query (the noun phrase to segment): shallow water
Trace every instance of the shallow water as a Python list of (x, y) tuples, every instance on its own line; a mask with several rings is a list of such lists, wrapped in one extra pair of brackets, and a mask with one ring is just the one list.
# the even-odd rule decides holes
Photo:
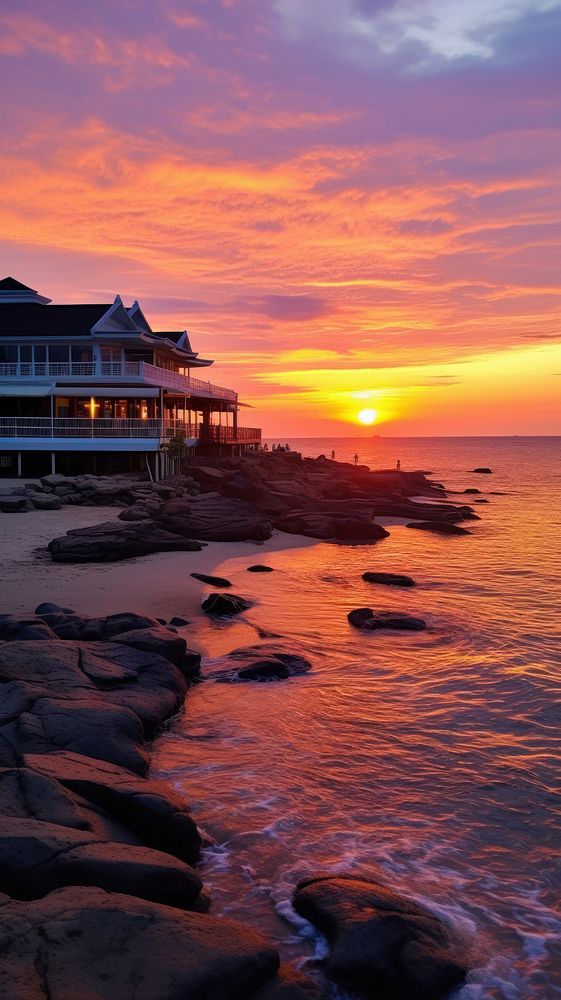
[[(266, 556), (274, 574), (247, 574), (248, 558), (229, 560), (215, 570), (233, 580), (233, 591), (255, 599), (256, 605), (234, 624), (199, 622), (197, 638), (208, 658), (258, 639), (257, 628), (272, 631), (313, 660), (312, 673), (283, 683), (228, 685), (209, 681), (190, 692), (184, 716), (157, 744), (154, 767), (172, 779), (212, 841), (202, 867), (217, 912), (238, 917), (274, 936), (284, 957), (306, 961), (321, 954), (323, 943), (308, 925), (294, 916), (289, 901), (297, 879), (323, 870), (373, 874), (422, 901), (453, 925), (469, 949), (472, 969), (467, 984), (455, 994), (460, 1000), (550, 1000), (561, 996), (560, 835), (561, 676), (559, 602), (561, 591), (560, 523), (561, 438), (361, 440), (290, 442), (308, 455), (336, 452), (341, 461), (355, 455), (373, 468), (391, 467), (399, 457), (403, 469), (427, 468), (451, 490), (477, 486), (489, 503), (473, 507), (483, 519), (470, 525), (472, 537), (442, 537), (391, 525), (389, 538), (376, 545), (347, 547), (324, 543)], [(420, 614), (430, 626), (422, 633), (360, 633), (347, 624), (347, 611), (365, 605)], [(360, 575), (369, 568), (412, 574), (419, 586), (406, 591), (364, 583)], [(469, 470), (489, 464), (492, 476), (473, 475)]]

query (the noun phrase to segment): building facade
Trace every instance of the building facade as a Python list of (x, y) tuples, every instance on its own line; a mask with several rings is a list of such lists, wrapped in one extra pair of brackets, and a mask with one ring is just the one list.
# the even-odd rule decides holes
[(155, 479), (172, 471), (172, 456), (182, 451), (233, 450), (260, 447), (261, 430), (238, 426), (239, 402), (237, 392), (199, 377), (214, 362), (193, 351), (186, 331), (153, 331), (137, 300), (127, 308), (119, 295), (109, 304), (52, 305), (50, 300), (11, 277), (0, 280), (0, 476), (33, 476), (55, 471), (65, 473), (127, 471), (144, 468)]

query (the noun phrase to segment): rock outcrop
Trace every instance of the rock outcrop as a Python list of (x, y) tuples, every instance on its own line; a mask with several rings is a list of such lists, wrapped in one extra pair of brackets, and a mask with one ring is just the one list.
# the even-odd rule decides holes
[(34, 901), (20, 902), (4, 897), (0, 902), (0, 932), (2, 940), (2, 961), (0, 965), (0, 994), (8, 1000), (36, 1000), (77, 1000), (82, 997), (94, 997), (98, 1000), (160, 1000), (164, 998), (203, 997), (207, 1000), (237, 1000), (241, 997), (251, 998), (262, 985), (275, 978), (279, 963), (277, 952), (263, 936), (229, 920), (181, 910), (127, 895), (79, 886), (61, 889)]
[(0, 994), (8, 1000), (70, 1000), (91, 995), (100, 1000), (160, 1000), (164, 997), (204, 997), (208, 1000), (320, 1000), (313, 983), (280, 967), (277, 951), (264, 937), (232, 921), (207, 915), (209, 901), (193, 865), (198, 859), (202, 839), (185, 806), (166, 783), (146, 778), (150, 759), (148, 741), (179, 708), (200, 661), (176, 631), (148, 617), (127, 612), (94, 619), (47, 602), (25, 619), (0, 616)]

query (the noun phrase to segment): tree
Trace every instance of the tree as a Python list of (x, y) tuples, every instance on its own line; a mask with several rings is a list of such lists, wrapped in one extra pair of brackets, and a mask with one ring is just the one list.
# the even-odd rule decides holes
[(181, 462), (186, 452), (185, 438), (185, 434), (178, 434), (169, 438), (167, 442), (163, 443), (160, 447), (160, 451), (168, 456), (170, 460), (174, 474), (181, 470)]

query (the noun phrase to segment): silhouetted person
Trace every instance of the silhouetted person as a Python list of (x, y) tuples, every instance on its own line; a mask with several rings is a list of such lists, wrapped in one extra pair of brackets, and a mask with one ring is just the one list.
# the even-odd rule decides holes
[(357, 466), (359, 457), (357, 453), (355, 453), (354, 458), (354, 465)]
[(396, 470), (399, 471), (400, 471), (401, 467), (401, 464), (400, 459), (398, 459), (396, 465)]
[(331, 460), (334, 461), (335, 461), (335, 452), (336, 451), (332, 450), (331, 455)]

